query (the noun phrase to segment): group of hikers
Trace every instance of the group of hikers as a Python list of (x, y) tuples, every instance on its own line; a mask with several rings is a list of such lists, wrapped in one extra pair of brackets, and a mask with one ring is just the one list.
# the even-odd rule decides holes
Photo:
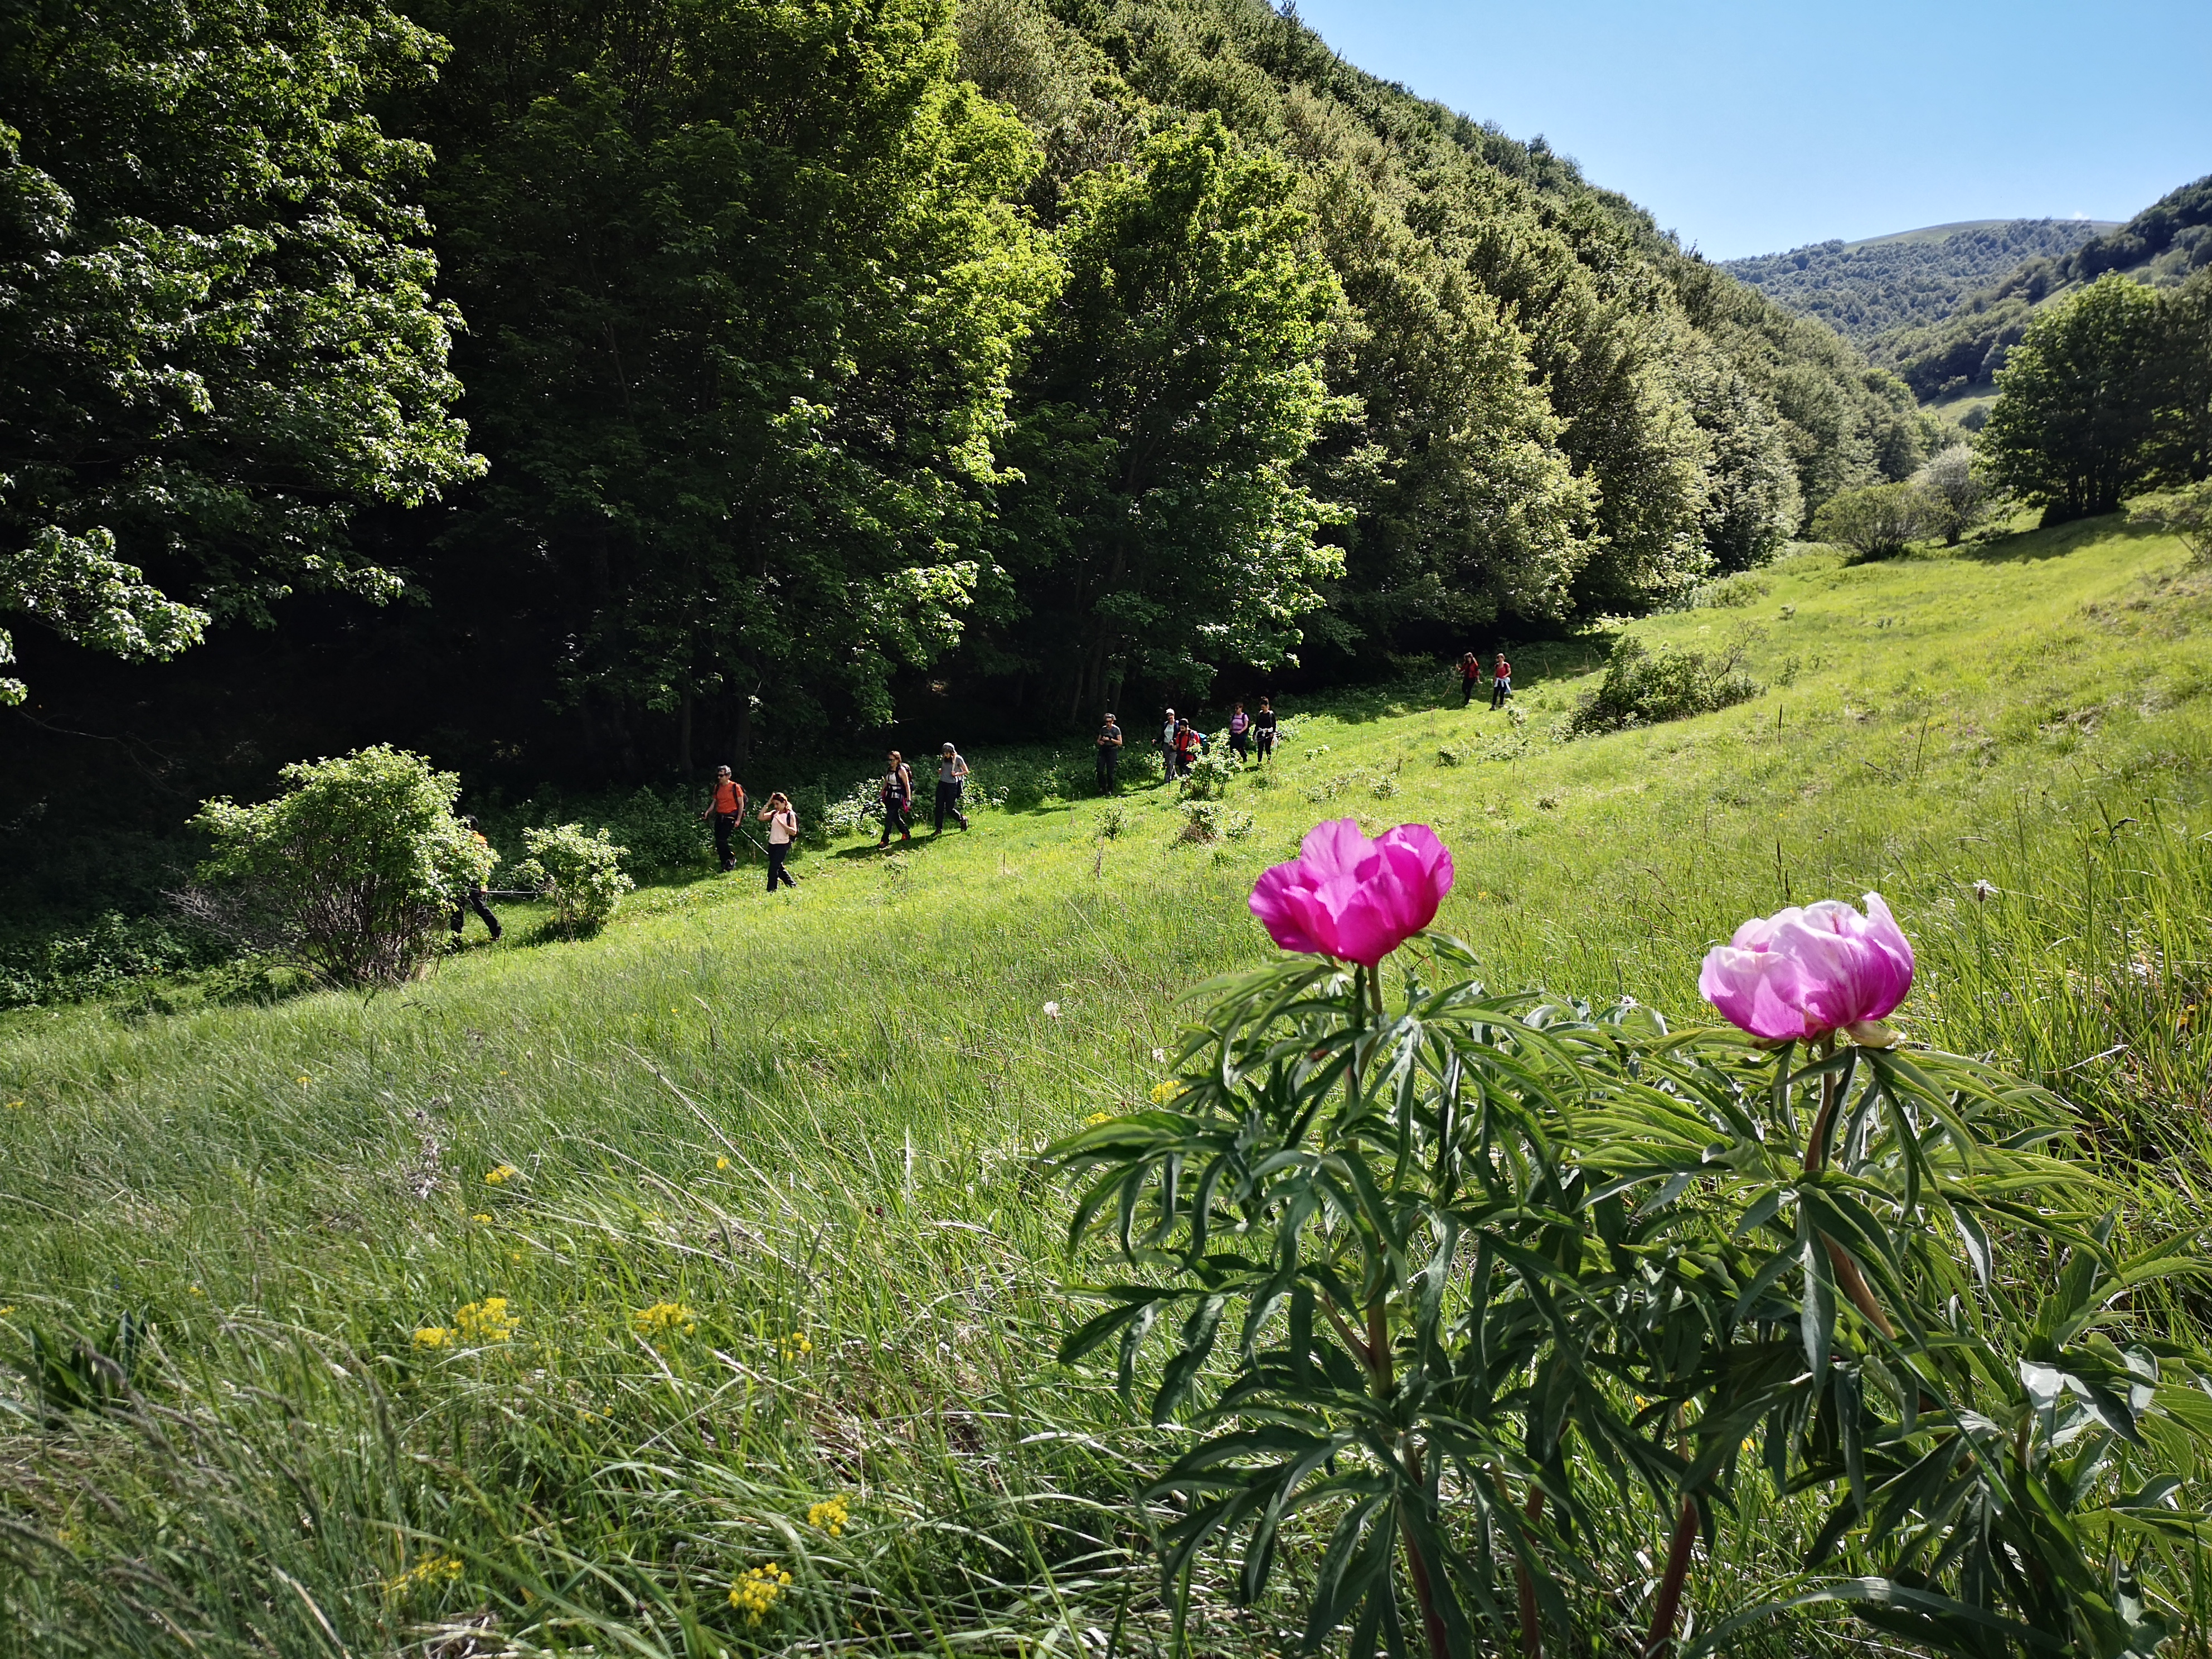
[[(1262, 697), (1256, 715), (1248, 714), (1243, 702), (1235, 703), (1228, 726), (1228, 743), (1241, 765), (1256, 757), (1262, 765), (1273, 757), (1279, 724), (1270, 698)], [(1209, 743), (1204, 732), (1170, 707), (1164, 709), (1158, 741), (1165, 781), (1188, 776)], [(1095, 739), (1097, 787), (1101, 794), (1115, 793), (1118, 787), (1118, 766), (1127, 740), (1114, 714), (1108, 711)]]
[[(702, 819), (711, 823), (716, 855), (725, 873), (737, 866), (735, 844), (749, 810), (746, 793), (728, 765), (719, 766)], [(895, 832), (902, 844), (911, 842), (916, 792), (914, 771), (899, 750), (892, 750), (876, 787), (884, 819), (878, 848), (886, 847)], [(767, 891), (797, 886), (786, 865), (799, 834), (799, 817), (787, 794), (776, 790), (753, 816), (766, 827)], [(1227, 726), (1227, 744), (1240, 765), (1272, 761), (1280, 726), (1270, 697), (1261, 697), (1256, 713), (1248, 714), (1243, 702), (1235, 703)], [(1164, 709), (1156, 743), (1166, 781), (1187, 778), (1210, 743), (1204, 732), (1171, 707)], [(941, 835), (948, 817), (963, 832), (971, 826), (961, 806), (970, 766), (954, 744), (947, 741), (938, 752), (932, 822), (933, 833)], [(1101, 795), (1117, 792), (1119, 764), (1128, 738), (1109, 711), (1095, 738), (1097, 787)], [(495, 941), (502, 931), (477, 887), (457, 900), (451, 923), (457, 936), (471, 908), (484, 921)], [(1511, 665), (1501, 652), (1488, 671), (1494, 710), (1511, 697)], [(1477, 654), (1469, 650), (1460, 660), (1463, 708), (1472, 701), (1486, 673)], [(480, 842), (483, 839), (475, 817), (463, 821)]]

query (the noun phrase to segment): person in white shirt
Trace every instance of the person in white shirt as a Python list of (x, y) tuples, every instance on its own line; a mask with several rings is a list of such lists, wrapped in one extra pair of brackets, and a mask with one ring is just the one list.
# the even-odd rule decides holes
[(969, 774), (969, 765), (951, 741), (942, 744), (939, 759), (933, 814), (933, 833), (941, 835), (946, 816), (950, 815), (964, 832), (971, 826), (958, 807), (964, 784)]
[(1171, 707), (1165, 709), (1160, 736), (1159, 744), (1165, 780), (1172, 783), (1176, 775), (1176, 736), (1178, 722), (1176, 712)]
[(759, 820), (769, 824), (769, 847), (768, 892), (773, 894), (780, 884), (795, 889), (796, 883), (784, 866), (799, 830), (798, 817), (787, 796), (781, 791), (771, 793), (765, 808), (757, 814)]

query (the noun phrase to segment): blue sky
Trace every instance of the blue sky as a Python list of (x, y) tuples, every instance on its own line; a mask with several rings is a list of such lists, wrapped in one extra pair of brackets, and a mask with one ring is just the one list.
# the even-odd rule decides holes
[(1526, 139), (1540, 133), (1596, 183), (1626, 192), (1712, 258), (1740, 258), (1838, 236), (1849, 240), (1953, 221), (2051, 216), (2124, 220), (2173, 187), (2212, 172), (2212, 0), (2062, 4), (2045, 0), (1781, 4), (1739, 0), (1299, 0), (1299, 15), (1348, 61)]

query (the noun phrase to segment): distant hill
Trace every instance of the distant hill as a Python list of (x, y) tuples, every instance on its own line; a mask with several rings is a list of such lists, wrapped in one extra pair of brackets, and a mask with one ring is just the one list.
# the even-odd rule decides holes
[(2061, 253), (2026, 258), (1995, 282), (1962, 297), (1946, 315), (1894, 327), (1860, 341), (1875, 362), (1893, 368), (1923, 401), (1986, 393), (2011, 346), (2023, 336), (2035, 307), (2113, 270), (2155, 286), (2176, 284), (2212, 263), (2212, 174), (2168, 193), (2134, 218)]
[(1966, 296), (1993, 283), (2029, 259), (2063, 258), (2118, 225), (2108, 222), (2032, 220), (1966, 222), (1930, 227), (1850, 242), (1832, 240), (1774, 254), (1721, 263), (1721, 268), (1796, 313), (1819, 319), (1861, 344), (1885, 333), (1937, 323), (1950, 314)]

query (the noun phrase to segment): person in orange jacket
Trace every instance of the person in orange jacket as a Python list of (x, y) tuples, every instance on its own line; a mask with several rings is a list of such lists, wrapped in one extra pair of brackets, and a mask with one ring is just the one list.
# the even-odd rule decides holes
[(732, 838), (740, 825), (746, 804), (745, 793), (726, 764), (717, 768), (717, 775), (708, 808), (700, 816), (702, 820), (712, 820), (716, 852), (723, 872), (733, 871), (736, 860), (732, 848)]

